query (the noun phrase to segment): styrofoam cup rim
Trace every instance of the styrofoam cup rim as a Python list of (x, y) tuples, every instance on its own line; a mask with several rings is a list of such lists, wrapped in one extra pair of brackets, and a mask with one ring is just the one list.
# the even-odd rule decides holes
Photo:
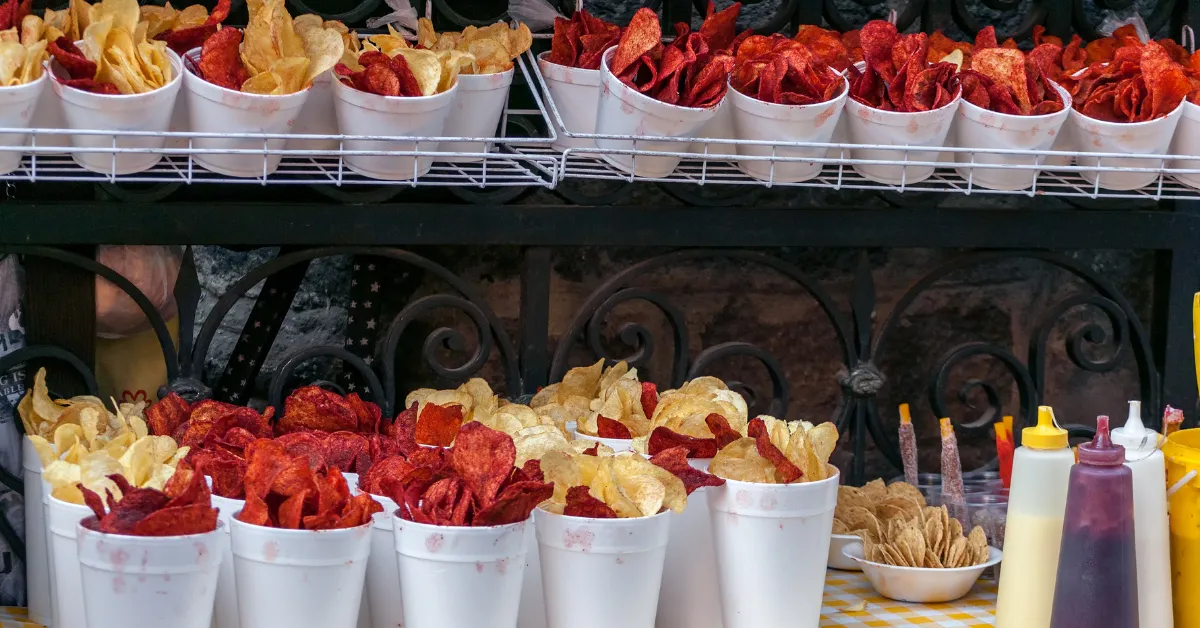
[(617, 525), (621, 523), (634, 522), (645, 522), (669, 515), (674, 511), (668, 509), (650, 516), (637, 517), (597, 518), (572, 516), (551, 512), (539, 507), (534, 510), (541, 513), (544, 516), (549, 516), (561, 519), (570, 522), (575, 522), (601, 526), (608, 525)]
[(532, 520), (532, 511), (529, 518), (514, 523), (492, 526), (450, 526), (422, 523), (402, 518), (397, 510), (391, 513), (391, 519), (403, 521), (405, 526), (411, 525), (417, 530), (429, 532), (448, 533), (460, 536), (485, 536), (492, 535), (507, 529), (514, 529), (527, 524)]
[[(646, 95), (631, 87), (620, 80), (609, 70), (609, 61), (615, 54), (617, 46), (612, 46), (602, 54), (600, 68), (602, 83), (611, 81), (617, 89), (621, 89), (632, 96), (632, 102), (624, 100), (614, 94), (618, 99), (628, 103), (644, 114), (663, 118), (665, 113), (691, 117), (705, 114), (714, 115), (724, 101), (724, 97), (716, 105), (707, 108), (699, 107), (687, 107), (666, 103)], [(659, 107), (663, 108), (661, 112), (651, 111), (651, 107)]]
[(1119, 130), (1123, 132), (1132, 129), (1147, 128), (1151, 126), (1165, 123), (1178, 115), (1182, 115), (1185, 106), (1188, 102), (1186, 97), (1178, 106), (1166, 115), (1142, 122), (1113, 122), (1101, 120), (1088, 116), (1072, 106), (1070, 115), (1079, 123), (1095, 124), (1099, 130)]
[(978, 116), (987, 113), (996, 116), (998, 121), (1015, 120), (1026, 120), (1038, 122), (1048, 121), (1053, 123), (1055, 116), (1067, 117), (1073, 105), (1073, 99), (1068, 91), (1053, 81), (1052, 84), (1063, 98), (1064, 107), (1058, 111), (1050, 113), (1037, 115), (1007, 114), (980, 107), (964, 98), (960, 101), (962, 108), (976, 116), (971, 117), (964, 113), (964, 117), (974, 123), (989, 127), (997, 126), (979, 121)]
[[(312, 89), (316, 79), (302, 90), (288, 94), (259, 94), (230, 89), (208, 81), (193, 71), (186, 63), (182, 63), (183, 71), (192, 79), (185, 81), (187, 88), (192, 92), (214, 102), (221, 102), (208, 97), (212, 95), (218, 95), (226, 93), (244, 97), (251, 101), (255, 100), (264, 101), (291, 99), (303, 101)], [(193, 53), (199, 53), (200, 47), (189, 50), (186, 56), (191, 57)], [(212, 89), (210, 95), (202, 92), (206, 89)], [(302, 102), (295, 106), (301, 106)]]
[(371, 521), (354, 527), (319, 530), (296, 530), (257, 525), (241, 521), (238, 517), (240, 510), (231, 515), (231, 528), (245, 527), (247, 529), (258, 531), (265, 531), (285, 537), (292, 537), (296, 538), (305, 537), (313, 538), (313, 535), (349, 535), (353, 532), (371, 527)]
[[(177, 84), (181, 81), (184, 70), (184, 65), (179, 55), (169, 48), (165, 48), (175, 74), (168, 83), (151, 91), (135, 94), (103, 94), (91, 92), (59, 83), (65, 94), (69, 93), (75, 96), (79, 96), (83, 99), (94, 99), (98, 102), (115, 102), (126, 101), (139, 98), (146, 98), (157, 95)], [(47, 70), (52, 72), (57, 65), (57, 61), (52, 58), (47, 63)], [(76, 106), (86, 106), (76, 102), (69, 103)]]
[(219, 533), (224, 533), (224, 522), (218, 520), (215, 530), (195, 534), (163, 536), (145, 536), (111, 533), (94, 530), (83, 525), (82, 523), (95, 516), (83, 518), (77, 525), (77, 535), (97, 536), (103, 539), (119, 539), (121, 543), (154, 546), (166, 545), (213, 536)]
[(763, 106), (766, 110), (773, 110), (781, 112), (788, 111), (803, 111), (810, 108), (823, 107), (843, 101), (849, 98), (849, 81), (847, 77), (839, 73), (843, 83), (843, 89), (831, 99), (819, 102), (806, 104), (787, 104), (766, 102), (752, 96), (742, 93), (734, 88), (731, 83), (732, 77), (730, 77), (727, 93), (735, 108), (752, 114), (756, 113), (745, 109), (739, 105), (746, 103)]

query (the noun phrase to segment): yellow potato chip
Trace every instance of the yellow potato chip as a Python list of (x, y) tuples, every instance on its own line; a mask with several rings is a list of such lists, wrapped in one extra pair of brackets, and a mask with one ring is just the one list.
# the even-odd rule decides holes
[(769, 483), (774, 483), (776, 478), (776, 472), (773, 464), (758, 453), (755, 440), (750, 438), (742, 438), (719, 450), (711, 462), (709, 472), (722, 478), (746, 482)]
[(345, 47), (342, 35), (337, 30), (319, 27), (307, 29), (301, 32), (297, 31), (303, 43), (305, 54), (309, 61), (305, 76), (305, 84), (299, 89), (305, 89), (316, 77), (333, 68), (343, 55)]
[(78, 424), (62, 424), (54, 431), (54, 447), (57, 452), (64, 453), (71, 449), (76, 445), (84, 441), (84, 430)]
[(54, 445), (41, 436), (31, 433), (28, 437), (38, 456), (42, 464), (43, 469), (53, 462), (58, 459), (57, 452)]
[(516, 465), (523, 466), (527, 460), (541, 459), (550, 452), (561, 452), (572, 451), (570, 442), (566, 438), (556, 427), (545, 425), (536, 425), (521, 429), (512, 435), (517, 454)]
[(120, 457), (119, 461), (124, 470), (123, 475), (135, 486), (140, 486), (149, 479), (155, 461), (154, 454), (154, 442), (148, 436), (136, 441)]

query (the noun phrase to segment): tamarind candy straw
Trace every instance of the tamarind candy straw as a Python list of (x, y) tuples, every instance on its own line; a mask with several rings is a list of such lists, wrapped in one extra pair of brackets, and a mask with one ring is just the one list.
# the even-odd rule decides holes
[(900, 416), (899, 437), (899, 443), (902, 460), (905, 481), (913, 486), (918, 486), (918, 475), (917, 448), (914, 429), (911, 418), (909, 404), (900, 404), (899, 409)]
[(1164, 409), (1163, 424), (1163, 436), (1169, 436), (1180, 429), (1184, 419), (1184, 415), (1182, 410), (1174, 408), (1169, 405)]
[(957, 504), (964, 503), (964, 490), (960, 457), (956, 438), (950, 418), (942, 418), (940, 422), (942, 447), (941, 454), (943, 500)]

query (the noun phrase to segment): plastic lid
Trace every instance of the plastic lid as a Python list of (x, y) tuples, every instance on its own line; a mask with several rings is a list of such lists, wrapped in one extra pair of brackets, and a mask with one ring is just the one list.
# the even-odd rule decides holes
[(1124, 447), (1127, 461), (1141, 459), (1157, 448), (1159, 437), (1157, 432), (1145, 428), (1141, 419), (1141, 406), (1140, 401), (1132, 400), (1129, 403), (1129, 414), (1125, 425), (1111, 430), (1111, 439), (1113, 443)]
[(1125, 450), (1122, 446), (1113, 444), (1110, 436), (1109, 423), (1109, 417), (1100, 415), (1097, 419), (1096, 435), (1090, 443), (1081, 444), (1078, 449), (1078, 455), (1079, 463), (1094, 466), (1116, 466), (1125, 463)]
[(1036, 449), (1049, 450), (1066, 448), (1068, 444), (1068, 432), (1057, 426), (1052, 408), (1048, 406), (1040, 406), (1038, 410), (1038, 424), (1034, 427), (1030, 427), (1022, 429), (1022, 446)]

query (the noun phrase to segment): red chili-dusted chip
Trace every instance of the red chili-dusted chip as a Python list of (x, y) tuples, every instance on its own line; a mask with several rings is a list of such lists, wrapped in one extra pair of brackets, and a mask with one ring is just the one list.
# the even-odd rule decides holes
[(345, 472), (357, 472), (357, 466), (360, 454), (365, 451), (370, 452), (370, 442), (367, 437), (357, 433), (344, 431), (331, 433), (326, 437), (324, 445), (326, 464)]
[(245, 482), (246, 504), (237, 519), (246, 523), (282, 528), (316, 530), (355, 527), (369, 522), (373, 514), (382, 511), (382, 506), (365, 493), (352, 497), (345, 479), (336, 467), (322, 467), (314, 471), (309, 465), (308, 456), (290, 456), (279, 442), (262, 439), (254, 442), (247, 448), (248, 464)]
[(67, 73), (70, 79), (77, 80), (95, 79), (97, 68), (95, 63), (87, 59), (83, 52), (68, 38), (63, 36), (47, 44), (47, 51)]
[(717, 442), (718, 450), (743, 437), (738, 432), (731, 427), (728, 421), (724, 416), (717, 413), (711, 413), (705, 418), (705, 422)]
[(588, 69), (598, 69), (603, 52), (618, 43), (623, 29), (617, 26), (594, 17), (585, 10), (581, 9), (575, 11), (570, 20), (559, 17), (555, 18), (553, 36), (551, 42), (551, 50), (547, 57), (547, 61), (559, 65)]
[(758, 453), (769, 461), (775, 466), (778, 479), (783, 483), (790, 483), (797, 480), (803, 476), (802, 471), (790, 461), (786, 457), (771, 441), (763, 419), (755, 418), (750, 421), (748, 427), (748, 435), (755, 440)]
[(652, 418), (657, 407), (658, 401), (657, 385), (652, 382), (641, 382), (641, 393), (640, 402), (644, 415), (648, 418)]
[(495, 501), (483, 508), (475, 515), (472, 525), (481, 526), (507, 525), (528, 519), (533, 509), (553, 495), (554, 485), (540, 481), (523, 481), (508, 484), (498, 496)]
[(631, 439), (632, 435), (628, 427), (616, 420), (601, 416), (597, 416), (597, 436), (601, 438), (624, 439)]
[(420, 444), (447, 447), (451, 445), (463, 421), (462, 407), (458, 405), (440, 406), (429, 402), (421, 410), (415, 426), (415, 441)]
[(460, 429), (451, 452), (451, 463), (455, 471), (464, 481), (481, 507), (489, 506), (496, 498), (502, 486), (512, 473), (516, 457), (516, 450), (511, 436), (503, 432), (491, 429), (478, 422), (473, 422), (465, 425)]
[(415, 467), (402, 456), (396, 455), (377, 461), (367, 472), (359, 474), (359, 490), (376, 495), (390, 495), (391, 491), (387, 487), (387, 482), (394, 482), (400, 480), (415, 468)]
[(87, 528), (106, 533), (139, 536), (176, 536), (211, 532), (217, 528), (217, 510), (212, 507), (209, 490), (202, 474), (195, 471), (185, 462), (180, 462), (175, 474), (163, 491), (145, 488), (132, 488), (121, 475), (108, 476), (121, 489), (122, 497), (118, 502), (110, 492), (107, 496), (107, 513), (104, 501), (94, 492), (79, 484), (86, 503), (96, 516), (84, 521)]
[(327, 458), (328, 454), (324, 440), (318, 433), (303, 431), (285, 434), (275, 439), (275, 442), (282, 446), (286, 454), (291, 457), (300, 457), (305, 459), (311, 469), (318, 469), (327, 464)]
[(711, 458), (715, 456), (718, 450), (716, 438), (698, 438), (680, 434), (660, 425), (651, 432), (647, 445), (647, 452), (651, 456), (673, 448), (682, 447), (687, 453), (687, 458)]
[(566, 497), (566, 505), (563, 514), (567, 516), (593, 518), (617, 518), (616, 512), (604, 502), (592, 496), (587, 486), (576, 486), (568, 489)]
[(597, 456), (599, 455), (598, 448), (600, 443), (597, 443), (591, 447), (584, 449), (581, 453), (584, 455)]
[(306, 386), (296, 390), (286, 399), (284, 412), (278, 423), (278, 430), (281, 434), (304, 429), (329, 432), (344, 431), (355, 431), (358, 426), (358, 417), (353, 407), (340, 395), (317, 386)]
[(699, 488), (711, 486), (722, 486), (726, 480), (692, 467), (688, 462), (689, 453), (683, 445), (658, 452), (650, 457), (650, 462), (668, 471), (677, 477), (684, 483), (687, 494), (689, 495)]
[(187, 419), (190, 411), (190, 405), (176, 393), (172, 392), (160, 399), (146, 410), (145, 415), (147, 424), (150, 430), (151, 434), (158, 435), (172, 436), (175, 432), (176, 428)]
[(155, 39), (166, 41), (169, 47), (178, 54), (183, 55), (195, 48), (201, 46), (210, 37), (217, 32), (218, 26), (228, 17), (231, 7), (231, 0), (219, 0), (206, 20), (202, 25), (162, 32), (156, 35)]
[(734, 2), (728, 7), (718, 12), (713, 1), (709, 0), (706, 17), (701, 26), (699, 33), (706, 41), (710, 50), (730, 52), (737, 36), (736, 23), (742, 6), (741, 2)]

